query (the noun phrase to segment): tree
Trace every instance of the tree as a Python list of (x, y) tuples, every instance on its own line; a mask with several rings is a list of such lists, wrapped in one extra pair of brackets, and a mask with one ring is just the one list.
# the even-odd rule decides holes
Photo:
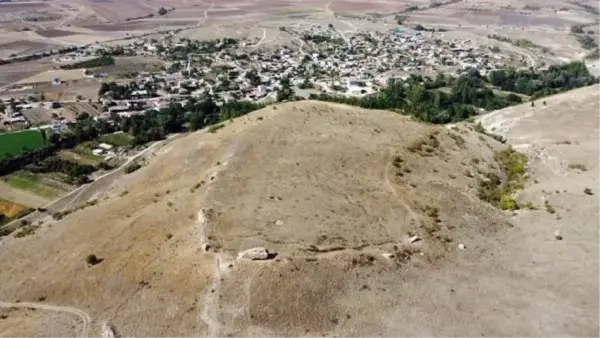
[(572, 31), (570, 32), (576, 34), (580, 34), (584, 33), (583, 27), (580, 25), (572, 25), (570, 29)]
[(252, 69), (246, 73), (246, 77), (250, 82), (252, 86), (257, 86), (261, 84), (261, 80), (256, 70)]
[(202, 128), (202, 119), (199, 111), (191, 111), (189, 115), (189, 126), (191, 131), (195, 131)]
[(160, 15), (164, 15), (167, 14), (168, 10), (163, 7), (162, 7), (158, 10), (158, 14)]
[(292, 99), (294, 96), (294, 91), (292, 87), (291, 86), (290, 81), (288, 77), (283, 77), (280, 82), (280, 86), (277, 92), (277, 101), (279, 102)]

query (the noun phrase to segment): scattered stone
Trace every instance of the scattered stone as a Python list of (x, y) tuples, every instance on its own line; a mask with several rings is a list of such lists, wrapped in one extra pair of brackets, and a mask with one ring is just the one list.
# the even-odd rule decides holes
[(284, 225), (284, 222), (281, 220), (275, 220), (274, 223), (275, 225), (280, 226)]
[(208, 252), (210, 249), (210, 245), (208, 243), (204, 243), (202, 246), (202, 248), (204, 252)]
[(466, 246), (462, 243), (461, 242), (458, 246), (459, 249), (461, 250), (465, 250), (466, 248)]
[(382, 256), (387, 259), (393, 259), (395, 257), (394, 254), (390, 253), (383, 253)]
[(269, 258), (270, 257), (269, 253), (267, 249), (263, 247), (257, 247), (249, 249), (248, 249), (239, 253), (238, 255), (238, 259), (260, 260), (265, 260)]
[(100, 335), (104, 338), (112, 338), (116, 336), (113, 328), (110, 324), (105, 322), (102, 327), (102, 335)]
[(563, 237), (560, 232), (561, 231), (556, 230), (554, 233), (555, 239), (560, 241), (561, 239), (562, 241)]
[(415, 235), (411, 237), (410, 238), (409, 240), (410, 244), (414, 244), (413, 243), (421, 241), (421, 238), (419, 236)]

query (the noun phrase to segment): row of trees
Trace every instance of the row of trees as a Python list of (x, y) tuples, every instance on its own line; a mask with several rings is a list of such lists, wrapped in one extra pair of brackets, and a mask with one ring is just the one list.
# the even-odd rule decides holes
[(192, 98), (183, 108), (180, 104), (171, 104), (169, 107), (158, 110), (152, 110), (146, 111), (144, 115), (135, 116), (131, 118), (123, 120), (122, 130), (131, 133), (134, 137), (134, 144), (141, 144), (156, 140), (163, 139), (167, 134), (181, 132), (187, 130), (193, 131), (238, 117), (259, 109), (264, 108), (264, 104), (245, 101), (234, 101), (226, 102), (219, 106), (214, 101), (210, 96), (206, 99), (198, 101)]
[(102, 135), (112, 133), (120, 130), (131, 133), (134, 137), (133, 144), (143, 144), (151, 141), (163, 139), (169, 134), (189, 130), (193, 131), (238, 117), (259, 109), (264, 108), (265, 104), (242, 101), (230, 101), (218, 106), (211, 97), (199, 101), (192, 98), (184, 108), (175, 102), (165, 109), (146, 111), (144, 115), (135, 116), (130, 118), (119, 118), (115, 113), (111, 118), (115, 123), (109, 123), (100, 119), (96, 121), (90, 116), (84, 113), (78, 117), (70, 132), (43, 134), (47, 144), (44, 148), (26, 151), (17, 156), (8, 156), (0, 158), (0, 175), (5, 175), (23, 169), (39, 172), (58, 171), (70, 175), (74, 182), (82, 183), (86, 182), (85, 176), (98, 168), (87, 166), (82, 166), (76, 163), (60, 159), (55, 155), (59, 150), (72, 148), (83, 142), (94, 140)]
[(71, 64), (61, 66), (60, 69), (73, 69), (92, 68), (111, 65), (115, 65), (115, 60), (112, 56), (108, 55), (104, 55), (97, 58), (92, 59)]
[(513, 69), (491, 71), (488, 77), (490, 84), (498, 87), (503, 90), (538, 97), (545, 96), (572, 89), (597, 83), (599, 79), (591, 75), (584, 62), (579, 61), (575, 61), (566, 64), (550, 66), (547, 70), (538, 71), (526, 70), (522, 70), (518, 71)]
[[(598, 79), (591, 75), (582, 62), (572, 62), (559, 66), (552, 66), (548, 69), (543, 71), (517, 71), (513, 69), (495, 71), (490, 73), (488, 77), (484, 77), (475, 69), (469, 69), (456, 78), (445, 76), (441, 74), (435, 79), (412, 75), (409, 79), (391, 81), (386, 88), (377, 93), (363, 97), (347, 97), (324, 94), (311, 94), (311, 99), (343, 103), (367, 108), (380, 109), (389, 109), (412, 115), (423, 121), (434, 123), (449, 123), (464, 120), (479, 113), (479, 109), (486, 110), (494, 110), (521, 103), (522, 99), (518, 94), (531, 95), (535, 98), (579, 87), (597, 83)], [(495, 86), (510, 93), (496, 93), (491, 86)]]
[(125, 84), (121, 85), (114, 82), (105, 83), (107, 82), (101, 84), (101, 86), (98, 92), (98, 96), (101, 96), (106, 93), (110, 92), (113, 98), (117, 100), (124, 100), (132, 98), (132, 92), (139, 90), (146, 90), (149, 97), (156, 97), (156, 88), (150, 83), (146, 83), (142, 85), (138, 85), (137, 83), (133, 83)]
[(414, 75), (405, 80), (394, 80), (389, 82), (386, 88), (377, 93), (363, 97), (346, 97), (323, 94), (309, 96), (313, 99), (331, 101), (375, 109), (390, 109), (412, 115), (423, 121), (434, 123), (447, 123), (461, 121), (479, 113), (476, 108), (489, 109), (499, 109), (522, 101), (518, 95), (497, 95), (489, 88), (484, 85), (484, 80), (477, 70), (471, 69), (455, 79), (441, 74), (434, 79)]

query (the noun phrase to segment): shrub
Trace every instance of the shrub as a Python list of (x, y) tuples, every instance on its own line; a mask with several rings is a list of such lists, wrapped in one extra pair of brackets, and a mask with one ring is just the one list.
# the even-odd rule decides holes
[(141, 165), (135, 162), (127, 166), (124, 170), (126, 174), (130, 174), (130, 173), (134, 172), (140, 168), (141, 168)]
[(34, 234), (39, 227), (39, 226), (28, 225), (20, 229), (15, 233), (14, 237), (17, 238), (21, 238)]
[(523, 183), (526, 170), (527, 158), (525, 155), (517, 152), (511, 147), (502, 151), (497, 151), (494, 155), (494, 160), (497, 161), (506, 177), (504, 181), (497, 175), (493, 173), (486, 174), (486, 180), (479, 180), (478, 197), (483, 200), (503, 210), (517, 210), (519, 207), (515, 200), (510, 196), (517, 190), (523, 188)]
[(91, 254), (86, 257), (86, 263), (90, 266), (96, 265), (96, 264), (100, 263), (100, 261), (95, 254)]
[(585, 165), (581, 164), (571, 164), (567, 167), (569, 167), (569, 169), (573, 169), (583, 171), (587, 171), (587, 167)]
[(0, 237), (6, 236), (12, 233), (14, 230), (6, 228), (0, 228)]
[(529, 201), (527, 202), (523, 205), (524, 210), (525, 209), (532, 210), (536, 210), (536, 209), (532, 202)]
[(510, 197), (509, 195), (505, 194), (504, 194), (500, 196), (499, 208), (503, 210), (517, 210), (520, 208), (519, 207), (515, 200)]
[(548, 213), (553, 214), (556, 212), (552, 205), (550, 205), (548, 201), (545, 201), (545, 209)]
[(215, 124), (217, 125), (213, 125), (208, 128), (208, 132), (213, 133), (215, 133), (220, 129), (224, 127), (224, 124)]

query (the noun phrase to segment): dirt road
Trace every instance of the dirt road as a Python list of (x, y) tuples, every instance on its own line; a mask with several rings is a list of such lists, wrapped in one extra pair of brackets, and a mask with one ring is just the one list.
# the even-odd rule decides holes
[(39, 303), (29, 303), (25, 302), (13, 303), (0, 301), (0, 308), (20, 308), (37, 309), (50, 311), (67, 313), (72, 314), (80, 318), (82, 322), (82, 328), (80, 332), (79, 337), (84, 337), (88, 336), (88, 330), (90, 325), (91, 319), (89, 315), (84, 311), (80, 309), (72, 307), (65, 307)]
[(126, 167), (133, 162), (146, 156), (153, 150), (166, 144), (180, 137), (185, 134), (176, 134), (163, 141), (157, 142), (128, 159), (122, 166), (100, 177), (90, 184), (83, 186), (52, 202), (44, 207), (48, 212), (40, 212), (36, 211), (18, 220), (13, 221), (1, 228), (9, 228), (16, 229), (20, 224), (21, 220), (25, 220), (31, 223), (36, 222), (47, 216), (49, 212), (53, 212), (62, 211), (79, 206), (87, 201), (95, 195), (106, 190), (112, 183), (123, 175)]

